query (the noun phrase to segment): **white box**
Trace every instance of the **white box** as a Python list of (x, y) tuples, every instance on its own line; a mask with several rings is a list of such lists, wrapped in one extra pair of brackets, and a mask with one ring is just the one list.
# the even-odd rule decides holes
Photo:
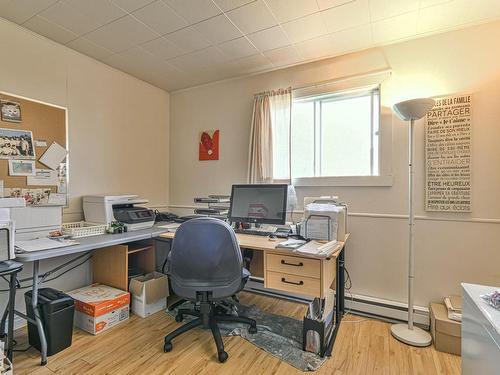
[(81, 329), (95, 335), (108, 329), (129, 318), (129, 313), (130, 293), (101, 284), (95, 284), (66, 293), (75, 300), (75, 325)]
[(77, 327), (91, 334), (96, 335), (128, 319), (129, 317), (129, 304), (126, 305), (111, 311), (105, 314), (97, 316), (92, 316), (80, 311), (75, 311), (75, 315), (74, 322)]
[(129, 289), (132, 297), (132, 312), (137, 315), (143, 318), (160, 311), (166, 309), (167, 299), (169, 292), (167, 276), (158, 272), (154, 272), (143, 276), (135, 278), (130, 281)]

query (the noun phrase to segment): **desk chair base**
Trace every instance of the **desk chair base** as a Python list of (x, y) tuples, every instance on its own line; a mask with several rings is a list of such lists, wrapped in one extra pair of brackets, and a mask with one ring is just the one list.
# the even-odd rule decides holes
[(257, 332), (256, 321), (250, 318), (231, 315), (221, 314), (221, 310), (217, 308), (216, 304), (213, 302), (203, 301), (200, 305), (200, 310), (179, 309), (175, 318), (176, 322), (182, 322), (184, 315), (194, 316), (195, 319), (187, 323), (170, 333), (165, 337), (164, 352), (169, 352), (173, 349), (172, 340), (178, 336), (196, 327), (201, 326), (205, 328), (210, 328), (216, 344), (219, 362), (223, 363), (227, 360), (228, 356), (227, 352), (224, 351), (224, 346), (221, 334), (217, 323), (222, 322), (235, 322), (249, 325), (249, 333), (253, 334)]

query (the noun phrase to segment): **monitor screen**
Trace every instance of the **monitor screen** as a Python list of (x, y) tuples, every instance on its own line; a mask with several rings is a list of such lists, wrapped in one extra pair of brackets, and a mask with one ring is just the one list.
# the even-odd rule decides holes
[(287, 193), (288, 185), (284, 184), (252, 184), (248, 185), (232, 185), (231, 203), (229, 214), (229, 218), (231, 222), (261, 223), (274, 224), (285, 224), (286, 215)]

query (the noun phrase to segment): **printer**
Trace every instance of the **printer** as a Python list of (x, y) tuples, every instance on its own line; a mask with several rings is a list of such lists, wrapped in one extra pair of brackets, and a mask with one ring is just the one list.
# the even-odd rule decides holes
[(150, 228), (154, 225), (155, 219), (154, 211), (148, 208), (137, 206), (139, 204), (146, 204), (148, 200), (140, 198), (136, 195), (92, 195), (83, 197), (83, 208), (85, 220), (92, 223), (103, 223), (109, 225), (114, 221), (118, 221), (124, 224), (127, 230), (130, 231)]

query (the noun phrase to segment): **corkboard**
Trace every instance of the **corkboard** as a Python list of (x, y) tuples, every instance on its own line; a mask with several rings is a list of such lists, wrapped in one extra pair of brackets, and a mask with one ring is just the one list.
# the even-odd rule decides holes
[[(49, 105), (26, 99), (4, 94), (0, 92), (0, 100), (6, 100), (20, 103), (22, 119), (20, 123), (10, 122), (0, 120), (0, 128), (32, 131), (33, 135), (33, 141), (40, 140), (44, 140), (48, 146), (39, 147), (34, 144), (36, 163), (36, 168), (50, 169), (38, 161), (40, 157), (54, 141), (67, 149), (66, 109)], [(8, 159), (0, 159), (0, 180), (4, 180), (4, 188), (27, 188), (32, 189), (41, 188), (50, 189), (55, 193), (57, 189), (56, 186), (45, 186), (27, 185), (27, 177), (23, 176), (9, 176), (8, 163)]]

